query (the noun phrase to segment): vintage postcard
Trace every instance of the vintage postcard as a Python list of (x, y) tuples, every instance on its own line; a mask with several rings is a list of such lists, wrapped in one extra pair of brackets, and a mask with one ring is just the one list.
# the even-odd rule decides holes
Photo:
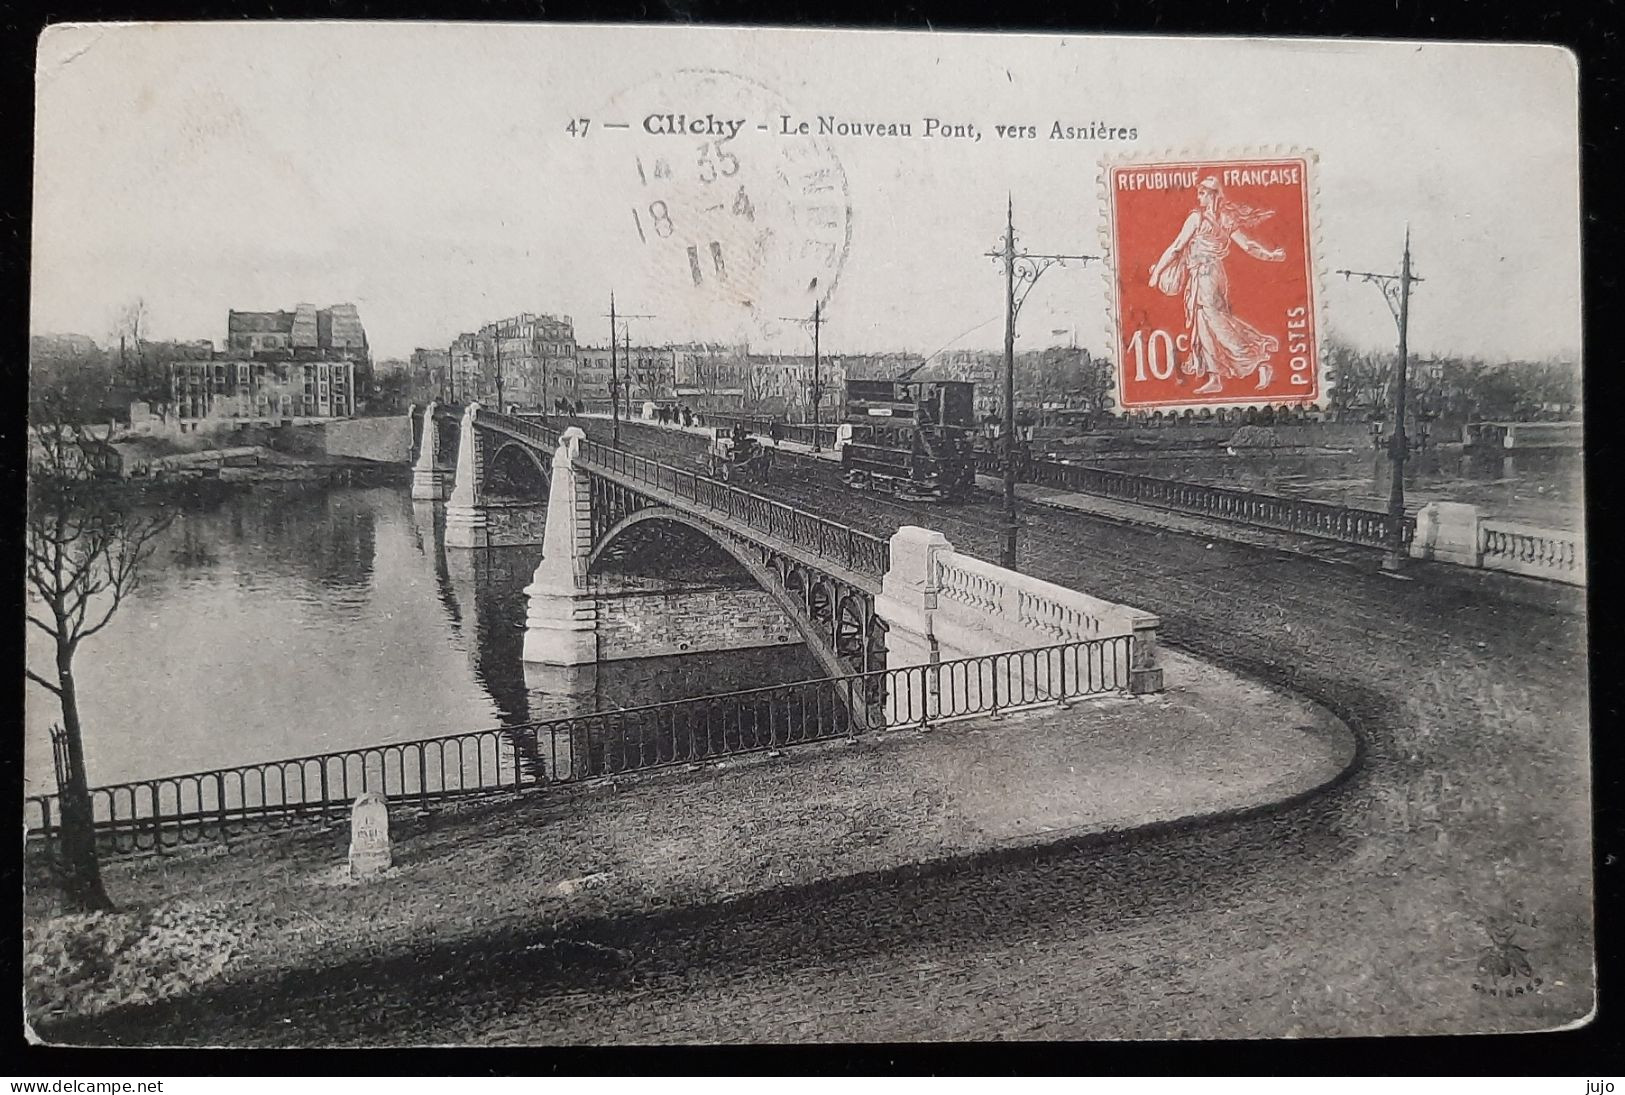
[(353, 1046), (1285, 1038), (1541, 1031), (1583, 1025), (1595, 1011), (1576, 59), (1555, 46), (579, 25), (179, 23), (53, 26), (38, 42), (28, 449), (25, 992), (29, 1036), (57, 1046)]

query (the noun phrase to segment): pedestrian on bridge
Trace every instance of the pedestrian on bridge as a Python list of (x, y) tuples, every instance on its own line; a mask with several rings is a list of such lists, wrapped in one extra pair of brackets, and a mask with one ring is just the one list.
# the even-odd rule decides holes
[(775, 418), (770, 424), (769, 431), (770, 437), (775, 448), (779, 447), (783, 432), (782, 424)]

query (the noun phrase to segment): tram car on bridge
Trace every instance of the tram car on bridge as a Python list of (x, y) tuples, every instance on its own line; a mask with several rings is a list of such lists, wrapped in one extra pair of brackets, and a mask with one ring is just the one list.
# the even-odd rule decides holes
[(914, 500), (962, 500), (974, 491), (976, 468), (974, 398), (974, 383), (964, 381), (915, 381), (905, 376), (889, 380), (848, 380), (846, 386), (846, 419), (849, 424), (869, 426), (862, 440), (842, 439), (841, 456), (843, 478), (851, 489), (883, 491)]

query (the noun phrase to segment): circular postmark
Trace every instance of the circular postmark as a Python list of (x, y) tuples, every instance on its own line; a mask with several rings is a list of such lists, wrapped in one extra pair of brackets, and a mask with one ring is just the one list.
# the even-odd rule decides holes
[(623, 269), (644, 296), (628, 302), (630, 313), (647, 308), (658, 316), (660, 328), (696, 340), (752, 339), (784, 329), (786, 320), (811, 315), (815, 305), (830, 302), (850, 248), (852, 213), (845, 170), (827, 142), (791, 123), (798, 115), (781, 95), (753, 80), (718, 70), (682, 69), (644, 82), (613, 97), (603, 115), (609, 125), (599, 146), (605, 188), (618, 199), (610, 227), (615, 252), (627, 258)]

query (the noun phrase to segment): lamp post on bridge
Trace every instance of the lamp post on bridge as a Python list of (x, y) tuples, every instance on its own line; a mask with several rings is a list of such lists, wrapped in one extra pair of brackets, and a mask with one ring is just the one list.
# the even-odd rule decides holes
[(503, 396), (503, 379), (502, 344), (503, 334), (500, 320), (495, 326), (494, 338), (495, 348), (495, 383), (497, 407), (498, 413), (506, 414), (506, 408)]
[(1013, 197), (1007, 196), (1007, 219), (1006, 232), (996, 249), (984, 253), (1003, 265), (1006, 291), (1004, 405), (1004, 488), (1005, 532), (1000, 564), (1011, 569), (1016, 569), (1018, 524), (1016, 502), (1014, 383), (1014, 354), (1015, 326), (1021, 307), (1041, 276), (1055, 266), (1075, 261), (1085, 265), (1100, 258), (1096, 255), (1049, 253), (1035, 253), (1016, 249), (1016, 235), (1013, 225)]
[[(610, 310), (607, 314), (611, 324), (611, 337), (610, 341), (611, 357), (610, 397), (612, 413), (612, 445), (619, 446), (619, 393), (620, 385), (616, 358), (618, 333), (615, 300), (613, 289), (610, 294)], [(656, 318), (652, 315), (623, 313), (619, 315), (620, 320)], [(630, 370), (630, 336), (627, 324), (627, 336), (628, 367)]]
[(1391, 465), (1388, 542), (1381, 566), (1384, 571), (1398, 572), (1404, 564), (1405, 548), (1402, 529), (1404, 514), (1404, 463), (1408, 455), (1408, 442), (1405, 430), (1408, 358), (1408, 317), (1411, 286), (1423, 279), (1411, 273), (1410, 233), (1407, 225), (1400, 273), (1393, 274), (1343, 269), (1336, 271), (1348, 280), (1355, 278), (1378, 286), (1395, 319), (1398, 335), (1398, 362), (1394, 386), (1394, 423), (1389, 442), (1389, 453)]

